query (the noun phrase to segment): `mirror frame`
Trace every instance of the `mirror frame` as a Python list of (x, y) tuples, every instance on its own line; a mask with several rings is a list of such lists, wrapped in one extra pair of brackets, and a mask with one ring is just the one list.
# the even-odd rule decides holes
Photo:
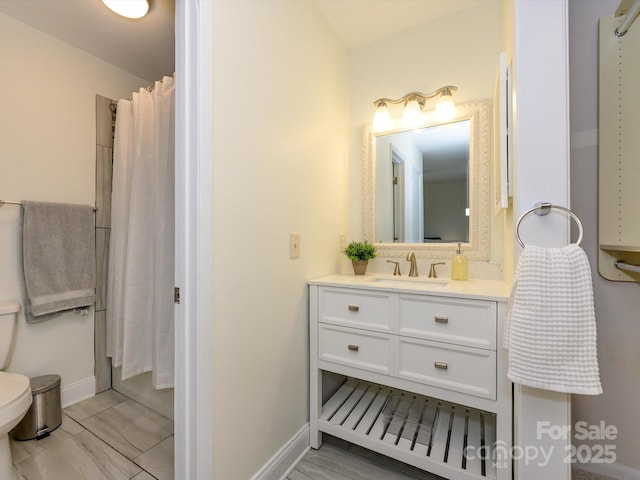
[(469, 220), (469, 242), (462, 243), (462, 249), (469, 260), (487, 261), (489, 257), (491, 196), (490, 129), (490, 101), (479, 101), (456, 105), (456, 116), (445, 122), (433, 121), (433, 112), (425, 113), (426, 122), (411, 129), (398, 129), (375, 133), (370, 123), (364, 127), (362, 139), (362, 211), (363, 239), (375, 244), (380, 257), (399, 257), (411, 249), (417, 256), (441, 259), (451, 258), (457, 247), (457, 243), (375, 243), (375, 192), (376, 138), (380, 136), (466, 120), (470, 120), (469, 171), (469, 206), (471, 213)]

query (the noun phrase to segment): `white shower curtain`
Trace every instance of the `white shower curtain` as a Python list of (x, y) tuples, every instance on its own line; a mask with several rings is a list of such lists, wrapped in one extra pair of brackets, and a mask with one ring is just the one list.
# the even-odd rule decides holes
[(114, 143), (111, 232), (108, 273), (107, 308), (107, 355), (111, 357), (113, 366), (122, 368), (122, 380), (151, 370), (154, 389), (174, 387), (174, 311), (173, 298), (174, 276), (174, 78), (165, 77), (156, 83), (152, 92), (142, 89), (132, 95), (132, 100), (118, 100)]

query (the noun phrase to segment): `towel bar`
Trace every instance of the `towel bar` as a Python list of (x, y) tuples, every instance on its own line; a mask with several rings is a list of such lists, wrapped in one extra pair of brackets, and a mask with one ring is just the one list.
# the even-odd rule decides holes
[(628, 271), (638, 273), (640, 273), (640, 266), (638, 265), (630, 264), (625, 262), (621, 260), (616, 260), (618, 261), (614, 261), (614, 267), (620, 270)]
[[(17, 205), (23, 205), (23, 202), (21, 201), (2, 200), (0, 200), (0, 201), (0, 207), (6, 204)], [(95, 207), (93, 207), (93, 211), (96, 212), (98, 209)]]
[(576, 244), (578, 245), (582, 242), (584, 232), (582, 223), (575, 213), (573, 213), (569, 208), (545, 202), (538, 203), (532, 208), (523, 213), (516, 222), (515, 233), (516, 238), (519, 245), (524, 248), (525, 245), (520, 236), (519, 231), (520, 224), (525, 217), (532, 213), (541, 216), (547, 215), (551, 209), (555, 208), (563, 211), (569, 214), (573, 218), (577, 225), (579, 230), (579, 235)]

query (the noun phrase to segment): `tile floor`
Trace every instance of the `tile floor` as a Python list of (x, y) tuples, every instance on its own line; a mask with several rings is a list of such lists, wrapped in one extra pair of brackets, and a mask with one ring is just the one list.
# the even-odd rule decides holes
[[(174, 480), (173, 467), (174, 450), (173, 421), (114, 391), (110, 390), (64, 409), (62, 425), (48, 437), (41, 440), (19, 441), (11, 440), (12, 455), (19, 480)], [(289, 474), (286, 480), (444, 480), (431, 474), (328, 435), (324, 435), (323, 446), (318, 450), (311, 449), (299, 462)], [(606, 479), (574, 469), (573, 480)]]
[[(299, 462), (289, 474), (286, 480), (446, 480), (431, 474), (337, 438), (324, 434), (322, 447), (318, 450), (311, 449)], [(573, 468), (571, 480), (614, 480), (613, 478), (587, 472), (581, 469)]]
[(440, 477), (387, 457), (334, 437), (324, 434), (322, 447), (317, 450), (312, 449), (305, 455), (288, 475), (287, 480), (445, 480)]
[(173, 468), (173, 421), (114, 391), (110, 390), (64, 409), (62, 425), (49, 436), (41, 440), (19, 441), (11, 440), (12, 457), (20, 480), (170, 480), (174, 479)]

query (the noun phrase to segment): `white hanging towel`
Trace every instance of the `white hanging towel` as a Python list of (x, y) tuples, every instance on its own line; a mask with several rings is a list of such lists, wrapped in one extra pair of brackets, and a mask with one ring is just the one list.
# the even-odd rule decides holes
[(546, 248), (526, 245), (517, 266), (515, 282), (509, 303), (505, 328), (504, 347), (509, 349), (508, 362), (508, 378), (518, 384), (558, 392), (592, 395), (602, 394), (597, 357), (595, 314), (590, 266), (585, 252), (576, 243), (560, 248)]

